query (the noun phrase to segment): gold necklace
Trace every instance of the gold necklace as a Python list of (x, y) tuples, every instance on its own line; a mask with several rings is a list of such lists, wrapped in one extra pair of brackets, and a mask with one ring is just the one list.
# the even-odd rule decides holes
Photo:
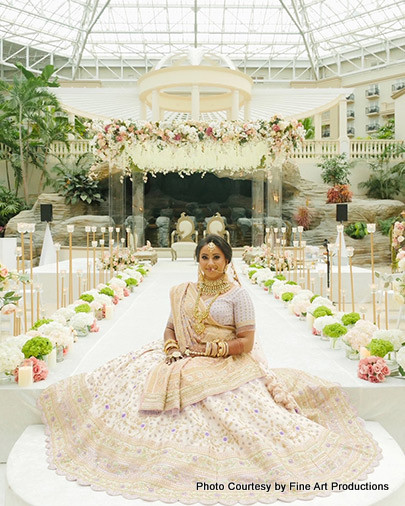
[[(230, 283), (226, 281), (225, 282), (223, 278), (218, 280), (212, 281), (203, 280), (198, 283), (198, 294), (194, 308), (193, 313), (193, 318), (195, 322), (192, 326), (198, 335), (202, 334), (205, 330), (204, 320), (208, 318), (210, 311), (211, 307), (215, 301), (219, 296), (227, 291), (230, 287)], [(202, 311), (199, 308), (199, 304), (201, 295), (214, 295), (213, 299), (209, 303), (207, 307)]]

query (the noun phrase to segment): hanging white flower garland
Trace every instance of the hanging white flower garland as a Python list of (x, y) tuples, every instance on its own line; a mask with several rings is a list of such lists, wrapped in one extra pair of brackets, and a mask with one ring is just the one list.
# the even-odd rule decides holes
[(304, 140), (304, 127), (296, 120), (286, 120), (277, 115), (268, 121), (258, 120), (253, 122), (229, 121), (199, 122), (195, 121), (179, 122), (158, 122), (113, 120), (109, 122), (95, 122), (90, 126), (94, 132), (92, 144), (97, 163), (91, 168), (91, 173), (95, 173), (99, 164), (107, 161), (121, 168), (124, 176), (131, 176), (134, 170), (152, 174), (174, 172), (187, 175), (197, 172), (208, 172), (219, 173), (223, 171), (232, 174), (246, 174), (258, 169), (264, 169), (275, 164), (280, 165), (291, 151)]

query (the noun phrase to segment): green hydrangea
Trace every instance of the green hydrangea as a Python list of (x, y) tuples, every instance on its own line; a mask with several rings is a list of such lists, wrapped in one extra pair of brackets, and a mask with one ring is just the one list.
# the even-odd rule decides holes
[(331, 309), (326, 306), (318, 306), (312, 313), (315, 319), (316, 318), (317, 318), (325, 316), (330, 316), (333, 314), (331, 310)]
[(138, 282), (135, 278), (127, 278), (125, 281), (127, 286), (137, 286)]
[(75, 312), (78, 313), (82, 312), (85, 313), (90, 313), (91, 311), (91, 310), (90, 306), (86, 303), (87, 304), (81, 304), (75, 307)]
[(311, 304), (316, 298), (320, 296), (319, 294), (314, 294), (310, 299)]
[(274, 279), (280, 280), (281, 281), (285, 281), (286, 279), (286, 277), (284, 275), (280, 274), (275, 276), (274, 275)]
[(297, 285), (297, 283), (293, 281), (287, 281), (286, 284), (289, 285)]
[(292, 300), (294, 296), (294, 293), (290, 292), (286, 292), (282, 294), (281, 298), (284, 302), (288, 302)]
[(22, 351), (26, 359), (27, 358), (34, 357), (43, 360), (44, 356), (49, 354), (52, 350), (53, 346), (50, 340), (44, 337), (38, 336), (33, 338), (32, 338), (26, 342), (22, 348)]
[(262, 268), (260, 267), (255, 267), (251, 268), (248, 272), (248, 277), (251, 278), (252, 278), (253, 274), (255, 274), (259, 268)]
[(360, 314), (356, 312), (352, 312), (350, 313), (344, 314), (341, 319), (342, 319), (342, 323), (345, 325), (353, 325), (358, 321), (360, 320)]
[(94, 301), (94, 296), (90, 294), (82, 294), (79, 298), (84, 301), (89, 303)]
[(323, 334), (326, 336), (333, 338), (337, 338), (347, 333), (347, 329), (346, 327), (339, 323), (333, 323), (335, 324), (330, 324), (325, 326), (323, 329)]
[(109, 287), (103, 287), (99, 292), (100, 294), (104, 294), (110, 296), (110, 297), (114, 297), (114, 291)]
[(374, 356), (383, 357), (388, 353), (394, 350), (393, 344), (389, 341), (381, 339), (372, 339), (368, 346), (367, 347), (373, 357)]
[(144, 277), (147, 273), (147, 270), (146, 270), (141, 266), (137, 267), (136, 270), (142, 274)]
[(275, 279), (269, 279), (264, 282), (264, 286), (268, 287), (269, 289), (269, 291), (275, 282)]
[(39, 319), (41, 320), (37, 320), (33, 326), (31, 328), (32, 330), (36, 330), (40, 327), (45, 324), (47, 324), (53, 321), (52, 319)]

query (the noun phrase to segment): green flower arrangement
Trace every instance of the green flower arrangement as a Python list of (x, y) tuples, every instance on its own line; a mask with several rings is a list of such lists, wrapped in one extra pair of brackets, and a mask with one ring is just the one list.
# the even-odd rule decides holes
[(32, 338), (26, 342), (22, 348), (22, 352), (24, 353), (25, 358), (35, 357), (41, 360), (52, 351), (53, 346), (50, 340), (44, 337), (38, 336), (33, 338)]
[(293, 281), (287, 281), (286, 284), (289, 285), (297, 285), (297, 283)]
[(114, 291), (109, 287), (103, 287), (99, 292), (100, 294), (104, 294), (110, 296), (110, 297), (114, 297)]
[(270, 291), (275, 281), (275, 279), (269, 279), (264, 282), (264, 286), (267, 287), (268, 287), (269, 291)]
[(134, 278), (127, 278), (125, 281), (127, 286), (136, 286), (138, 285), (138, 281)]
[(36, 330), (40, 327), (45, 324), (47, 324), (53, 321), (52, 319), (39, 319), (41, 320), (37, 320), (33, 326), (32, 325), (31, 330)]
[(381, 339), (372, 339), (368, 346), (367, 347), (373, 357), (374, 356), (383, 357), (388, 353), (394, 350), (393, 344), (389, 341)]
[(84, 301), (89, 303), (94, 301), (94, 296), (90, 294), (83, 294), (78, 298)]
[(360, 314), (356, 312), (352, 312), (350, 313), (344, 314), (341, 319), (343, 324), (347, 326), (348, 325), (354, 325), (356, 322), (360, 320)]
[(86, 303), (85, 304), (81, 304), (77, 306), (74, 308), (76, 313), (82, 313), (80, 312), (86, 313), (90, 313), (91, 311), (91, 310), (90, 306)]
[(260, 267), (251, 267), (248, 272), (248, 276), (250, 280), (251, 279), (254, 273), (255, 274), (259, 268)]
[(295, 295), (291, 292), (286, 292), (282, 294), (281, 298), (284, 302), (288, 302), (292, 300), (294, 296)]
[(148, 274), (147, 273), (148, 271), (141, 266), (137, 267), (136, 270), (144, 276)]
[(274, 279), (280, 280), (281, 281), (285, 281), (286, 279), (286, 277), (284, 275), (280, 274), (275, 276), (274, 275)]
[(311, 304), (316, 298), (320, 296), (319, 294), (314, 294), (310, 299)]
[(315, 319), (321, 317), (326, 316), (330, 316), (333, 314), (331, 310), (331, 309), (326, 306), (320, 306), (316, 308), (312, 313)]
[(333, 323), (335, 324), (330, 324), (325, 326), (323, 329), (323, 334), (331, 338), (338, 338), (347, 333), (347, 328), (341, 324), (339, 323)]

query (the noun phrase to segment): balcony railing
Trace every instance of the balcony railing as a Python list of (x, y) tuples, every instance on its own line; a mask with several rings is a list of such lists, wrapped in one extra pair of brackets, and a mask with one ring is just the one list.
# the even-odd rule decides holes
[(366, 90), (365, 94), (367, 98), (378, 96), (380, 95), (379, 87), (372, 87), (367, 90)]
[(380, 126), (380, 124), (378, 123), (374, 123), (366, 125), (366, 131), (369, 132), (373, 132), (379, 130)]
[(355, 111), (353, 110), (347, 110), (347, 119), (354, 119), (355, 117)]
[(350, 140), (350, 158), (354, 159), (361, 158), (374, 158), (382, 154), (390, 149), (391, 153), (390, 159), (405, 158), (405, 153), (398, 153), (400, 147), (405, 147), (405, 141), (397, 140), (386, 140), (374, 139), (360, 140)]
[(353, 136), (355, 135), (355, 131), (354, 127), (349, 127), (351, 128), (347, 128), (347, 135), (349, 136)]
[(355, 97), (354, 94), (354, 93), (349, 94), (351, 95), (346, 96), (347, 103), (348, 102), (354, 102)]
[(392, 85), (392, 91), (393, 93), (402, 89), (405, 88), (405, 81), (403, 82), (396, 83)]
[(379, 114), (380, 110), (379, 106), (368, 106), (370, 107), (366, 107), (365, 110), (366, 115), (375, 115)]

